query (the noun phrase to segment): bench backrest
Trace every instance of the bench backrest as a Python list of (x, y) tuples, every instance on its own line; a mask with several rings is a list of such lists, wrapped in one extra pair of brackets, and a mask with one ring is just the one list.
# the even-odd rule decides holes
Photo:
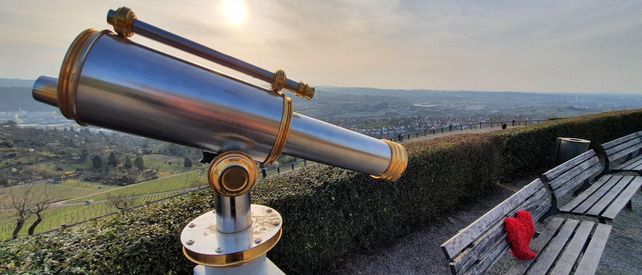
[(462, 274), (466, 273), (479, 274), (485, 273), (509, 248), (503, 222), (504, 218), (512, 216), (519, 210), (529, 210), (536, 221), (540, 219), (551, 208), (551, 194), (540, 179), (536, 179), (472, 223), (450, 239), (441, 245), (443, 251), (450, 262), (450, 267), (453, 274)]
[(563, 163), (548, 171), (542, 175), (542, 180), (549, 185), (555, 196), (555, 198), (560, 199), (566, 196), (566, 195), (582, 186), (586, 181), (599, 174), (603, 171), (603, 166), (596, 154), (594, 150), (590, 150), (568, 161)]
[(642, 148), (642, 131), (640, 132), (634, 133), (608, 142), (601, 145), (602, 148), (608, 159), (609, 163), (615, 162), (630, 155), (630, 154), (639, 152)]

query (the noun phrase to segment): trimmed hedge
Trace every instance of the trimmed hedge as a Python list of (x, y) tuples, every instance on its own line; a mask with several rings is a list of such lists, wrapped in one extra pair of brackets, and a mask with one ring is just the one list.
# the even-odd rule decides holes
[[(407, 173), (395, 184), (374, 181), (365, 175), (337, 168), (319, 165), (264, 180), (253, 191), (253, 202), (272, 206), (284, 216), (284, 234), (282, 240), (269, 254), (270, 258), (287, 273), (318, 273), (333, 270), (348, 254), (387, 244), (419, 227), (428, 224), (440, 214), (455, 208), (464, 200), (473, 198), (497, 181), (511, 181), (521, 177), (534, 175), (552, 167), (556, 136), (569, 136), (593, 140), (592, 146), (642, 129), (642, 110), (635, 110), (600, 114), (552, 121), (543, 124), (482, 134), (459, 135), (406, 144), (410, 159)], [(142, 209), (52, 233), (1, 243), (0, 248), (0, 272), (57, 273), (189, 273), (194, 266), (182, 257), (179, 236), (181, 230), (189, 220), (213, 208), (213, 196), (209, 190), (174, 199), (164, 204), (154, 204)]]

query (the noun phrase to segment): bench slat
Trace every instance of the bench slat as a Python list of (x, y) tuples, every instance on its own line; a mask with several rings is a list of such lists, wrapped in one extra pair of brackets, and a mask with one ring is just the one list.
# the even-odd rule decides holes
[(633, 178), (632, 176), (624, 177), (620, 176), (620, 179), (616, 185), (597, 203), (590, 209), (585, 213), (589, 215), (597, 216), (605, 210), (621, 192), (625, 187), (629, 185), (629, 184)]
[[(571, 212), (578, 213), (584, 213), (592, 209), (598, 208), (593, 206), (599, 206), (599, 202), (604, 200), (608, 200), (608, 196), (612, 193), (614, 185), (615, 187), (619, 183), (622, 178), (621, 176), (613, 176), (610, 181), (604, 183), (599, 181), (592, 184), (595, 185), (601, 185), (598, 191), (592, 194), (581, 204)], [(588, 192), (585, 191), (581, 194), (588, 193)]]
[(578, 164), (583, 162), (597, 155), (594, 150), (590, 150), (586, 152), (579, 155), (574, 158), (555, 167), (548, 171), (543, 174), (544, 178), (548, 181), (550, 181), (554, 179), (560, 175), (571, 169)]
[[(505, 242), (506, 235), (504, 228), (503, 217), (497, 220), (495, 225), (475, 241), (470, 249), (464, 249), (450, 264), (454, 273), (460, 273), (467, 270), (481, 258), (483, 258), (494, 245), (499, 242)], [(508, 214), (505, 216), (513, 216), (516, 211), (521, 210), (526, 210), (532, 213), (534, 219), (536, 220), (543, 215), (542, 207), (547, 211), (550, 207), (550, 196), (548, 192), (545, 188), (541, 188), (540, 190), (514, 209)]]
[(550, 274), (570, 274), (570, 273), (587, 241), (588, 238), (595, 224), (594, 222), (587, 221), (583, 221), (578, 228), (570, 241), (555, 265)]
[(545, 274), (550, 268), (553, 264), (558, 255), (560, 254), (563, 248), (570, 238), (575, 230), (580, 221), (576, 220), (572, 220), (568, 219), (564, 224), (558, 233), (550, 242), (546, 247), (543, 252), (538, 255), (533, 266), (529, 269), (528, 274)]
[(611, 225), (602, 224), (598, 224), (596, 229), (591, 238), (591, 241), (587, 247), (578, 266), (575, 271), (575, 274), (594, 274), (596, 271), (601, 258), (602, 253), (605, 248), (611, 229)]
[[(556, 217), (546, 224), (544, 231), (532, 242), (531, 247), (535, 252), (540, 252), (555, 234), (564, 221), (564, 219)], [(523, 274), (534, 261), (519, 261), (517, 264), (513, 265), (509, 271), (505, 274)]]
[(502, 254), (506, 252), (509, 248), (508, 242), (500, 242), (496, 244), (496, 245), (486, 257), (476, 264), (472, 270), (465, 274), (486, 274), (489, 268), (496, 262), (500, 259)]
[(635, 177), (628, 186), (608, 208), (601, 216), (612, 220), (622, 210), (635, 194), (636, 191), (639, 190), (642, 185), (642, 177)]
[(635, 167), (632, 167), (630, 170), (630, 171), (634, 171), (640, 173), (638, 172), (642, 172), (642, 163), (641, 163)]
[(441, 246), (448, 259), (452, 260), (465, 248), (490, 228), (499, 219), (505, 216), (513, 210), (518, 205), (544, 186), (541, 180), (537, 179), (524, 187), (519, 191), (504, 201), (462, 230), (457, 234), (447, 241)]
[(632, 153), (630, 152), (623, 151), (616, 153), (612, 155), (608, 156), (609, 161), (611, 162), (615, 162), (622, 159), (622, 158), (629, 157)]
[(635, 147), (639, 147), (641, 142), (640, 138), (635, 138), (628, 141), (619, 144), (608, 149), (605, 149), (605, 153), (608, 155), (612, 155), (617, 153), (621, 151), (626, 151), (633, 152)]
[(627, 135), (613, 140), (608, 142), (604, 143), (601, 145), (604, 150), (609, 149), (622, 143), (624, 143), (630, 140), (638, 138), (638, 137), (637, 133), (634, 133)]
[(559, 188), (554, 190), (553, 192), (558, 199), (562, 198), (570, 192), (576, 189), (583, 184), (584, 180), (585, 180), (600, 173), (603, 169), (601, 165), (597, 164), (586, 170), (576, 177), (578, 179), (585, 179), (581, 181), (572, 180), (572, 182), (564, 185)]
[(600, 178), (597, 182), (593, 184), (587, 189), (571, 201), (559, 209), (564, 212), (569, 212), (579, 205), (591, 195), (599, 189), (607, 182), (606, 184), (614, 177), (611, 175), (607, 175), (605, 176)]
[(642, 155), (639, 156), (634, 158), (619, 165), (614, 169), (616, 170), (635, 170), (635, 167), (641, 164), (642, 164)]
[(590, 168), (596, 165), (600, 165), (599, 159), (597, 157), (593, 157), (588, 160), (578, 164), (566, 172), (562, 174), (556, 178), (548, 181), (552, 188), (556, 189), (565, 184), (571, 180), (576, 180), (583, 181), (587, 178), (579, 178), (578, 175)]

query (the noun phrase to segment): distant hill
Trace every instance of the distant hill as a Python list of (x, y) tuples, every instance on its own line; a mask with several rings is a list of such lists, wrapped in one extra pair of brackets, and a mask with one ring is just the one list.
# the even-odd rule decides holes
[[(356, 117), (423, 116), (447, 115), (487, 116), (495, 113), (528, 115), (537, 117), (570, 116), (593, 112), (638, 108), (642, 108), (642, 95), (587, 94), (503, 92), (483, 91), (406, 90), (402, 89), (385, 89), (346, 87), (319, 86), (314, 99), (309, 101), (292, 96), (296, 103), (296, 111), (322, 119), (352, 118)], [(32, 98), (31, 91), (33, 80), (13, 79), (0, 79), (0, 112), (24, 110), (25, 111), (53, 111), (53, 107), (37, 102)]]
[(0, 78), (0, 87), (32, 87), (34, 80), (23, 79), (9, 78)]
[(37, 101), (33, 99), (31, 92), (31, 87), (0, 87), (0, 112), (5, 112), (18, 111), (20, 110), (33, 112), (42, 111), (51, 111), (55, 110), (53, 107)]

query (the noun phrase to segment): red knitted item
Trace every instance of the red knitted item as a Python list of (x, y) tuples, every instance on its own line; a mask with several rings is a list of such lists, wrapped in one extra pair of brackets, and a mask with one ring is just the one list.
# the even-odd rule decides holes
[(508, 217), (504, 219), (504, 223), (508, 241), (510, 245), (512, 253), (517, 259), (524, 260), (531, 260), (537, 257), (537, 254), (531, 250), (529, 246), (535, 234), (535, 229), (534, 222), (531, 215), (528, 211), (523, 210), (517, 212), (514, 217)]

